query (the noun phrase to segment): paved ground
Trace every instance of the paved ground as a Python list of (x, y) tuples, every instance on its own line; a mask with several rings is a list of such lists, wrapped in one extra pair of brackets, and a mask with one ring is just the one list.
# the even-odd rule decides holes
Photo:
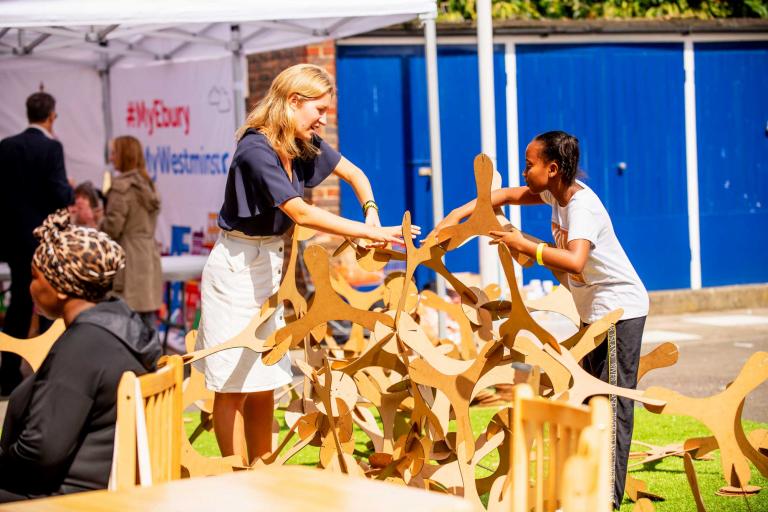
[[(750, 355), (758, 351), (768, 351), (768, 308), (761, 309), (725, 311), (649, 317), (645, 330), (643, 353), (647, 353), (661, 342), (672, 341), (678, 345), (680, 356), (677, 364), (671, 367), (655, 370), (647, 374), (638, 386), (642, 389), (652, 386), (662, 386), (691, 397), (706, 397), (720, 392), (735, 378)], [(748, 396), (742, 418), (768, 423), (768, 371), (764, 375), (766, 381)], [(560, 338), (566, 336), (571, 328), (567, 324), (552, 317), (540, 318)], [(5, 415), (6, 401), (0, 401), (0, 419)]]

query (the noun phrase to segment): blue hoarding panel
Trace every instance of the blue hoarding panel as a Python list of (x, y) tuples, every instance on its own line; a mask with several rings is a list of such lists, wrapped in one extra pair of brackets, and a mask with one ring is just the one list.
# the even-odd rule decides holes
[[(685, 153), (683, 58), (681, 44), (586, 44), (582, 45), (517, 45), (517, 68), (520, 156), (522, 164), (526, 145), (537, 134), (551, 130), (565, 130), (580, 139), (582, 178), (600, 197), (611, 216), (615, 231), (634, 266), (648, 289), (684, 288), (690, 286)], [(551, 241), (549, 207), (522, 207), (523, 230)], [(525, 278), (551, 278), (551, 274), (539, 268), (524, 271)]]
[[(430, 179), (426, 176), (419, 176), (419, 169), (431, 167), (424, 53), (422, 46), (339, 46), (337, 52), (338, 107), (340, 148), (343, 154), (363, 169), (370, 178), (382, 212), (382, 221), (386, 224), (399, 223), (404, 210), (411, 210), (413, 221), (427, 232), (433, 227)], [(438, 62), (442, 148), (444, 206), (447, 212), (473, 198), (475, 194), (472, 161), (481, 149), (478, 78), (476, 46), (441, 46), (438, 50)], [(494, 53), (498, 171), (507, 179), (505, 76), (503, 47), (498, 46)], [(448, 255), (445, 262), (453, 272), (478, 271), (478, 244), (474, 241)], [(360, 219), (358, 203), (351, 188), (341, 185), (341, 214)], [(429, 272), (420, 269), (417, 276), (420, 286), (430, 279)]]
[(768, 42), (695, 44), (696, 113), (698, 149), (700, 228), (703, 286), (764, 282), (768, 281), (768, 266), (764, 255), (768, 249)]

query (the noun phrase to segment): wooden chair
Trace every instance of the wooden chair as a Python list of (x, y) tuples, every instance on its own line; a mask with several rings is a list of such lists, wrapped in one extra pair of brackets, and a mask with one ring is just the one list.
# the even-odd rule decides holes
[[(604, 397), (594, 397), (589, 407), (571, 405), (534, 396), (532, 389), (526, 383), (516, 387), (512, 412), (512, 498), (515, 511), (554, 511), (561, 508), (565, 510), (588, 510), (598, 512), (609, 512), (612, 505), (610, 471), (610, 447), (611, 415), (608, 400)], [(585, 508), (577, 508), (583, 503), (590, 504)]]
[(138, 485), (147, 486), (180, 478), (181, 471), (182, 423), (182, 398), (183, 364), (180, 356), (162, 357), (156, 372), (137, 377), (133, 372), (124, 372), (118, 388), (115, 448), (110, 486), (110, 490), (121, 490)]

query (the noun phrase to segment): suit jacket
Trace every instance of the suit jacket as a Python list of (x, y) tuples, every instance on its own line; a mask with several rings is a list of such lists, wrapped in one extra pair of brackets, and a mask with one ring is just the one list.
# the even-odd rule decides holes
[(32, 232), (51, 213), (60, 208), (68, 206), (73, 201), (73, 191), (66, 178), (63, 149), (61, 142), (49, 138), (39, 129), (31, 127), (21, 133), (0, 141), (0, 220), (0, 235), (3, 241), (3, 256), (31, 254), (37, 244)]

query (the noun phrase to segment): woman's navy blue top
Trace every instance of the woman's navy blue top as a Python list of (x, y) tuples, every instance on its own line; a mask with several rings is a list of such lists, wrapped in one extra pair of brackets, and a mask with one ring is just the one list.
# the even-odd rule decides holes
[(218, 219), (218, 226), (225, 230), (236, 230), (250, 236), (266, 236), (283, 234), (293, 225), (293, 221), (278, 207), (288, 200), (297, 197), (303, 197), (305, 187), (310, 188), (318, 185), (334, 171), (342, 156), (318, 136), (314, 136), (312, 144), (320, 150), (320, 154), (314, 158), (307, 160), (297, 158), (292, 161), (292, 181), (288, 176), (280, 161), (277, 153), (264, 134), (249, 128), (238, 143), (228, 174), (224, 201)]

